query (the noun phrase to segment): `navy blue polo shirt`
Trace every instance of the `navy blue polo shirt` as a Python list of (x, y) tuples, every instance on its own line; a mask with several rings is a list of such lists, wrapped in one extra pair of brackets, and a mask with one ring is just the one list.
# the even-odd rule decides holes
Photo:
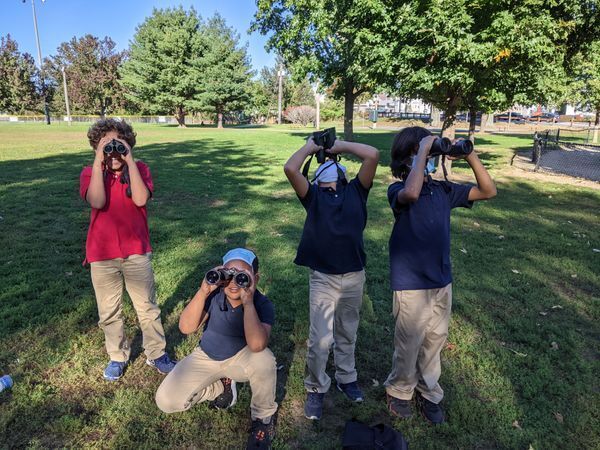
[[(204, 325), (204, 330), (199, 344), (201, 348), (211, 359), (221, 361), (228, 359), (236, 354), (247, 345), (244, 331), (243, 308), (241, 304), (235, 308), (227, 301), (223, 289), (219, 288), (209, 295), (205, 303), (204, 309), (208, 314), (208, 319)], [(260, 322), (270, 325), (274, 325), (274, 306), (268, 298), (257, 290), (254, 294), (254, 304)]]
[(363, 233), (367, 220), (367, 210), (366, 205), (369, 189), (364, 188), (357, 176), (356, 177), (344, 186), (341, 182), (337, 182), (337, 191), (331, 188), (320, 187), (316, 184), (311, 184), (305, 197), (300, 199), (307, 213), (302, 235), (295, 260), (296, 264), (327, 274), (341, 274), (363, 270), (366, 264), (366, 255), (364, 250)]
[(390, 278), (392, 290), (413, 290), (441, 288), (452, 282), (450, 251), (450, 212), (453, 207), (471, 207), (473, 203), (467, 199), (473, 185), (464, 185), (443, 181), (430, 180), (423, 185), (419, 198), (415, 203), (403, 205), (397, 203), (398, 192), (404, 188), (404, 182), (393, 183), (388, 189), (388, 199), (394, 214), (395, 222), (389, 242)]

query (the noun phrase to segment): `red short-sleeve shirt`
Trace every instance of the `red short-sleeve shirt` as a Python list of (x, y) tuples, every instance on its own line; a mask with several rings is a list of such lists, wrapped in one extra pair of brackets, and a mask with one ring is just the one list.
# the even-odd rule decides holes
[[(120, 182), (119, 175), (107, 174), (105, 178), (106, 205), (101, 209), (92, 208), (86, 243), (86, 262), (93, 262), (119, 258), (126, 258), (131, 255), (144, 254), (151, 251), (146, 207), (138, 207), (126, 194), (127, 185)], [(80, 195), (85, 201), (92, 174), (92, 166), (83, 167), (80, 177)], [(142, 178), (149, 190), (153, 193), (153, 183), (149, 168), (145, 163), (138, 161), (136, 163)]]

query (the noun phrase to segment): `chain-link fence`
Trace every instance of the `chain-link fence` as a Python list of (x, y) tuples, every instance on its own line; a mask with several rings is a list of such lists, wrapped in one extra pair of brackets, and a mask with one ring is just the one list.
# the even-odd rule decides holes
[(600, 145), (598, 144), (600, 132), (599, 128), (591, 128), (582, 130), (564, 129), (559, 128), (535, 133), (532, 154), (532, 161), (535, 165), (534, 171), (543, 171), (563, 174), (595, 181), (600, 181)]

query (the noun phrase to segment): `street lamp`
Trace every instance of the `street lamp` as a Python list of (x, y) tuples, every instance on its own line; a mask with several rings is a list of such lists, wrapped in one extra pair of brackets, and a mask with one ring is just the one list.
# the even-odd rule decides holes
[(321, 96), (318, 91), (319, 87), (319, 82), (317, 81), (312, 87), (315, 99), (316, 107), (315, 128), (318, 130), (320, 127), (320, 106)]
[(71, 119), (69, 103), (68, 93), (66, 80), (65, 67), (61, 65), (61, 70), (63, 78), (63, 84), (65, 99), (66, 108), (68, 125), (69, 127), (71, 124)]
[[(35, 6), (35, 0), (31, 0), (33, 16), (34, 28), (36, 39), (38, 58), (38, 62), (40, 73), (42, 87), (42, 91), (44, 96), (44, 108), (46, 119), (46, 123), (50, 126), (50, 115), (48, 103), (47, 94), (43, 71), (42, 66), (42, 62), (41, 49), (38, 30), (37, 24), (37, 20)], [(23, 3), (26, 3), (26, 0), (22, 0)], [(41, 0), (43, 4), (45, 0)]]
[(282, 120), (282, 81), (284, 74), (283, 65), (281, 64), (279, 69), (277, 73), (278, 77), (278, 119), (277, 121), (279, 125), (281, 124)]

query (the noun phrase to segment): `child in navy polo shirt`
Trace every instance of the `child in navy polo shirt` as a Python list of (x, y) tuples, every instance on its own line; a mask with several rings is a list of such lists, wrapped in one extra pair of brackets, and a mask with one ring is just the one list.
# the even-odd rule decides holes
[(247, 443), (247, 448), (269, 448), (274, 434), (274, 415), (278, 406), (275, 400), (276, 376), (276, 364), (274, 355), (267, 346), (274, 321), (274, 307), (270, 300), (257, 289), (258, 274), (258, 258), (250, 250), (239, 248), (229, 251), (223, 258), (223, 267), (246, 274), (250, 281), (248, 287), (239, 287), (234, 279), (211, 285), (203, 278), (200, 288), (180, 315), (179, 328), (183, 334), (195, 333), (203, 323), (203, 333), (198, 347), (189, 355), (177, 364), (175, 368), (163, 381), (156, 394), (156, 403), (161, 410), (168, 413), (185, 411), (198, 402), (211, 401), (211, 406), (218, 409), (226, 409), (234, 405), (237, 399), (236, 382), (249, 382), (252, 393), (251, 406), (252, 429)]
[(96, 122), (88, 131), (88, 139), (95, 152), (94, 165), (83, 168), (80, 177), (80, 195), (92, 208), (86, 243), (86, 261), (90, 263), (92, 283), (95, 291), (99, 316), (99, 325), (105, 333), (105, 344), (110, 360), (102, 375), (107, 380), (116, 382), (123, 374), (131, 352), (125, 332), (122, 316), (122, 297), (124, 284), (134, 305), (143, 335), (143, 344), (147, 358), (147, 364), (166, 375), (175, 365), (165, 351), (166, 341), (156, 297), (154, 278), (151, 261), (152, 251), (150, 244), (146, 205), (153, 192), (153, 183), (149, 168), (144, 162), (134, 160), (132, 150), (136, 142), (136, 134), (128, 123), (112, 119), (104, 119)]
[(310, 318), (305, 386), (307, 393), (304, 412), (307, 419), (316, 420), (321, 419), (324, 397), (332, 381), (325, 371), (330, 349), (333, 344), (336, 385), (352, 402), (363, 401), (363, 394), (357, 383), (357, 372), (355, 366), (355, 347), (364, 287), (366, 257), (364, 249), (363, 234), (367, 219), (366, 202), (376, 171), (380, 153), (374, 148), (368, 145), (337, 140), (329, 151), (333, 154), (351, 153), (363, 161), (357, 176), (348, 182), (346, 178), (345, 168), (331, 159), (327, 160), (317, 169), (314, 184), (310, 184), (299, 170), (306, 158), (320, 149), (311, 137), (304, 146), (292, 155), (284, 167), (285, 173), (307, 213), (295, 263), (310, 268), (309, 314)]
[(456, 207), (471, 207), (474, 201), (490, 199), (496, 195), (495, 184), (474, 151), (465, 158), (473, 172), (477, 182), (476, 186), (434, 180), (428, 175), (434, 170), (433, 161), (427, 157), (435, 139), (427, 129), (420, 127), (409, 127), (402, 130), (394, 139), (391, 151), (391, 167), (393, 176), (402, 180), (389, 185), (388, 198), (395, 217), (395, 222), (389, 243), (389, 250), (391, 287), (394, 292), (393, 311), (395, 322), (394, 352), (391, 372), (385, 382), (388, 408), (391, 413), (404, 419), (412, 415), (411, 402), (415, 388), (418, 392), (418, 400), (422, 413), (431, 423), (438, 424), (444, 422), (444, 414), (439, 404), (443, 397), (443, 391), (438, 382), (441, 372), (440, 353), (447, 337), (452, 298), (452, 282), (450, 252), (450, 211)]

